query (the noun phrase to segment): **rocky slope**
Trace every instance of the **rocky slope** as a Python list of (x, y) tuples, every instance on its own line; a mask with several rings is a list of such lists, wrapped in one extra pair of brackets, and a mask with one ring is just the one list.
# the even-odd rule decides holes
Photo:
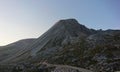
[(49, 58), (48, 61), (48, 62), (52, 63), (63, 64), (63, 63), (69, 65), (71, 65), (84, 68), (90, 69), (96, 72), (102, 71), (103, 72), (113, 72), (119, 70), (120, 70), (120, 32), (118, 31), (108, 33), (107, 31), (107, 33), (103, 31), (102, 33), (98, 33), (93, 35), (91, 35), (88, 37), (84, 39), (78, 39), (80, 40), (76, 43), (69, 44), (64, 46), (62, 50), (60, 52), (56, 53)]
[(108, 30), (102, 31), (104, 30), (98, 30), (90, 29), (83, 25), (78, 23), (75, 19), (68, 19), (64, 20), (61, 20), (57, 22), (57, 23), (41, 36), (37, 39), (30, 45), (19, 51), (15, 54), (1, 61), (0, 60), (0, 64), (17, 64), (27, 62), (34, 64), (41, 62), (46, 62), (52, 64), (60, 64), (69, 65), (73, 66), (80, 67), (91, 70), (95, 72), (113, 72), (119, 70), (120, 70), (120, 30)]

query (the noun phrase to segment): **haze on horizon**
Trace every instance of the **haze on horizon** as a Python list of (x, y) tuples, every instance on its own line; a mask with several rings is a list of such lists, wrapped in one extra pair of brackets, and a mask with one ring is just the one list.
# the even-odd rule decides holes
[(61, 19), (74, 18), (78, 20), (80, 24), (81, 23), (90, 28), (99, 29), (120, 29), (120, 0), (0, 0), (0, 46), (8, 44), (16, 41), (21, 39), (30, 38), (36, 38), (38, 37), (51, 27), (57, 21)]

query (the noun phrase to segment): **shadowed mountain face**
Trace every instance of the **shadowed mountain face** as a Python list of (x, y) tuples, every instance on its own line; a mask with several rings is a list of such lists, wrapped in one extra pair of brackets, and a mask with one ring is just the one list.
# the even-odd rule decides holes
[[(33, 42), (29, 42), (28, 46), (23, 47), (23, 50), (20, 45), (19, 52), (18, 50), (16, 54), (15, 52), (13, 56), (11, 52), (10, 51), (11, 56), (7, 55), (8, 58), (4, 58), (4, 60), (1, 60), (0, 63), (3, 64), (15, 64), (24, 62), (28, 62), (34, 64), (34, 63), (38, 63), (44, 61), (48, 62), (46, 63), (57, 64), (62, 64), (75, 66), (84, 68), (96, 71), (97, 72), (102, 71), (107, 71), (111, 72), (113, 71), (120, 70), (120, 30), (106, 30), (106, 31), (90, 29), (85, 26), (80, 24), (74, 19), (67, 19), (65, 20), (61, 20), (57, 22), (57, 23), (41, 36)], [(19, 44), (15, 44), (13, 45), (19, 46)], [(4, 50), (3, 53), (8, 51)], [(5, 47), (5, 49), (9, 49), (7, 48)], [(15, 49), (17, 48), (16, 46)]]

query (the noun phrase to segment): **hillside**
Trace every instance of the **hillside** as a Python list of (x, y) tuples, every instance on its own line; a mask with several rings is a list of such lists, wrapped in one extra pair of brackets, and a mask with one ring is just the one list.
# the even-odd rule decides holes
[[(51, 64), (64, 65), (68, 65), (83, 68), (96, 72), (112, 72), (120, 70), (120, 30), (98, 30), (90, 29), (83, 25), (78, 22), (77, 20), (73, 19), (64, 19), (66, 20), (61, 20), (57, 22), (57, 23), (41, 36), (31, 43), (26, 46), (22, 47), (24, 49), (21, 49), (22, 44), (21, 46), (20, 44), (19, 52), (18, 50), (14, 55), (6, 50), (1, 52), (4, 52), (2, 53), (6, 52), (12, 55), (9, 56), (8, 54), (8, 57), (1, 61), (0, 60), (0, 64), (18, 64), (18, 65), (22, 63), (24, 64), (25, 63), (36, 64), (42, 62), (46, 62)], [(5, 49), (10, 49), (6, 47)], [(16, 49), (18, 47), (15, 47), (15, 51)], [(16, 45), (19, 47), (19, 45), (15, 44)], [(10, 51), (12, 51), (11, 48)], [(1, 56), (1, 53), (0, 54)]]
[(0, 49), (0, 61), (2, 61), (14, 55), (21, 50), (27, 49), (25, 48), (27, 47), (33, 43), (36, 39), (25, 39), (18, 41), (7, 45), (5, 46), (1, 46)]

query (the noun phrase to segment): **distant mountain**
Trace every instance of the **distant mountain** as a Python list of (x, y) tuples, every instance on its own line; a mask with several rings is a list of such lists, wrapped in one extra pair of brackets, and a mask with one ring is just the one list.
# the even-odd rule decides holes
[[(15, 64), (27, 62), (34, 64), (38, 63), (45, 62), (52, 64), (61, 64), (75, 66), (84, 68), (97, 72), (111, 72), (115, 71), (120, 70), (120, 30), (98, 30), (90, 29), (83, 25), (78, 23), (78, 21), (74, 19), (64, 19), (66, 20), (61, 20), (57, 22), (57, 23), (41, 36), (29, 45), (24, 47), (22, 48), (25, 48), (10, 56), (9, 57), (4, 59), (5, 60), (0, 61), (1, 64)], [(19, 45), (14, 44), (17, 46)]]
[(21, 40), (13, 43), (5, 46), (1, 46), (0, 49), (0, 61), (5, 60), (5, 59), (10, 57), (14, 55), (21, 50), (25, 49), (25, 48), (33, 43), (36, 39), (23, 39), (25, 40)]

